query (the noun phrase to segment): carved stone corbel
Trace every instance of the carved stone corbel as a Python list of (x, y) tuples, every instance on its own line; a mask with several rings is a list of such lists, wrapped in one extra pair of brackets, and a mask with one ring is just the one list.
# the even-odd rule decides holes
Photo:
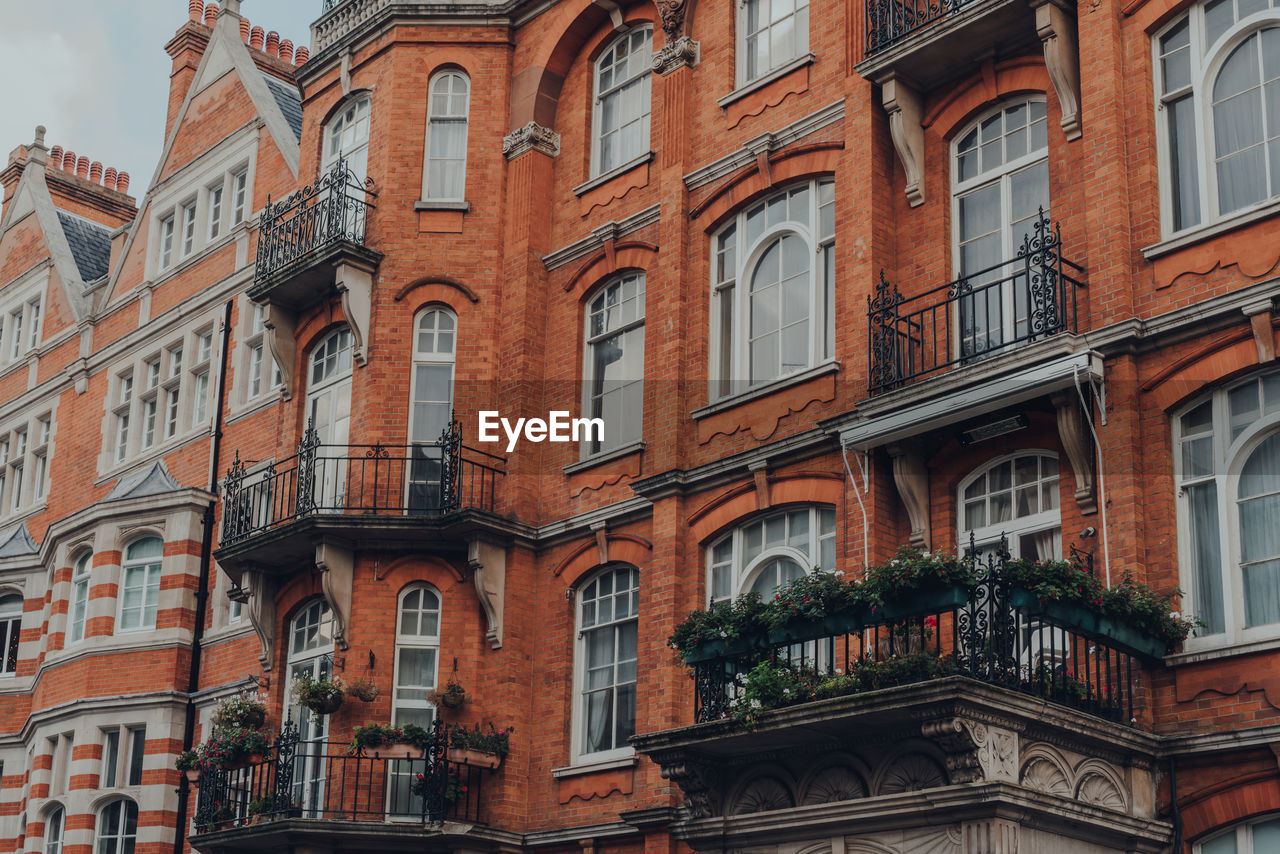
[(367, 363), (368, 342), (371, 331), (372, 281), (372, 269), (345, 262), (338, 264), (335, 273), (335, 286), (340, 295), (345, 316), (350, 326), (353, 340), (353, 357), (356, 363), (362, 366)]
[(296, 327), (296, 318), (293, 313), (276, 304), (268, 304), (264, 319), (268, 347), (281, 373), (281, 392), (284, 400), (291, 400), (293, 387), (293, 375), (297, 346), (295, 335)]
[(1243, 312), (1250, 319), (1251, 328), (1258, 354), (1259, 363), (1264, 364), (1276, 360), (1276, 352), (1272, 322), (1272, 301), (1271, 297), (1243, 306)]
[(749, 464), (748, 468), (753, 477), (757, 504), (757, 510), (767, 510), (772, 506), (768, 462), (761, 460)]
[(961, 716), (926, 719), (921, 724), (922, 734), (940, 747), (946, 755), (945, 764), (952, 784), (981, 781), (1018, 782), (1019, 735), (1013, 731)]
[(670, 40), (658, 51), (653, 54), (652, 61), (652, 68), (654, 72), (664, 76), (684, 67), (693, 67), (698, 64), (700, 57), (700, 43), (687, 36), (681, 36)]
[(561, 135), (532, 121), (523, 126), (512, 131), (503, 138), (502, 149), (505, 158), (509, 161), (528, 151), (536, 151), (551, 157), (559, 156)]
[(351, 609), (354, 569), (354, 552), (348, 547), (326, 540), (317, 544), (315, 551), (315, 564), (321, 575), (323, 593), (333, 615), (334, 639), (338, 648), (344, 650), (349, 647), (348, 631)]
[(501, 649), (503, 642), (503, 626), (506, 562), (506, 549), (477, 538), (468, 543), (468, 564), (472, 571), (475, 588), (487, 622), (486, 638), (493, 649)]
[(924, 203), (924, 189), (922, 185), (922, 169), (924, 161), (924, 135), (921, 123), (923, 113), (919, 93), (894, 75), (880, 81), (882, 96), (882, 104), (888, 115), (891, 138), (905, 173), (906, 183), (905, 191), (911, 208)]
[(670, 753), (660, 752), (649, 755), (659, 766), (662, 778), (670, 780), (680, 787), (685, 805), (691, 818), (707, 818), (719, 813), (719, 795), (711, 767), (682, 751), (674, 751)]
[(1059, 436), (1074, 472), (1076, 483), (1075, 500), (1082, 514), (1087, 515), (1097, 512), (1093, 445), (1083, 418), (1076, 395), (1069, 391), (1056, 393), (1051, 399), (1056, 409)]
[(241, 572), (240, 587), (243, 592), (244, 611), (257, 636), (260, 646), (259, 660), (264, 670), (268, 672), (272, 669), (276, 626), (275, 597), (275, 580), (254, 567), (246, 567)]
[(910, 544), (917, 549), (931, 549), (931, 540), (929, 514), (929, 486), (928, 475), (923, 456), (919, 451), (894, 444), (887, 448), (891, 457), (894, 480), (901, 499), (906, 509), (911, 527)]
[(1073, 7), (1063, 8), (1063, 0), (1032, 0), (1031, 4), (1035, 11), (1037, 32), (1042, 42), (1046, 67), (1060, 104), (1061, 114), (1061, 125), (1067, 140), (1081, 138), (1080, 113), (1080, 75), (1075, 16)]

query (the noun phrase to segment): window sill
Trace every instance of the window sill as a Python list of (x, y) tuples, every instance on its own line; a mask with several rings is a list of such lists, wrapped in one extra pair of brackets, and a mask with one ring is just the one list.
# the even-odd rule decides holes
[(1196, 244), (1200, 242), (1251, 223), (1280, 213), (1280, 199), (1273, 199), (1263, 205), (1237, 213), (1211, 224), (1199, 226), (1173, 237), (1142, 249), (1145, 260), (1153, 260), (1161, 256)]
[(643, 441), (633, 442), (613, 450), (593, 456), (563, 467), (564, 474), (570, 475), (591, 469), (596, 466), (638, 453), (642, 453), (646, 447)]
[(840, 361), (833, 360), (809, 369), (782, 377), (763, 385), (719, 399), (690, 413), (692, 419), (697, 420), (731, 409), (741, 404), (767, 396), (782, 389), (797, 385), (828, 374), (839, 372), (841, 368)]
[(716, 103), (722, 108), (726, 107), (733, 102), (815, 61), (816, 55), (810, 52), (805, 54), (770, 72), (745, 84), (719, 99)]
[(596, 188), (654, 159), (654, 152), (650, 151), (636, 158), (573, 188), (572, 192), (579, 197)]
[(413, 209), (416, 211), (454, 211), (469, 212), (470, 208), (470, 203), (465, 201), (421, 200), (414, 202)]
[(555, 779), (562, 779), (577, 776), (625, 768), (634, 768), (638, 763), (637, 757), (632, 755), (613, 759), (592, 762), (580, 765), (574, 765), (553, 769), (551, 773)]
[(1169, 666), (1177, 666), (1217, 660), (1263, 652), (1280, 650), (1280, 637), (1235, 643), (1222, 646), (1182, 652), (1166, 656), (1163, 661)]

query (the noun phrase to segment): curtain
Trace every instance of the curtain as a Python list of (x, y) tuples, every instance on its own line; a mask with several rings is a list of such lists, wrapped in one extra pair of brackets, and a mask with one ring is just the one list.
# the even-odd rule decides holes
[(1280, 433), (1272, 435), (1254, 450), (1242, 469), (1239, 484), (1239, 528), (1247, 628), (1280, 622)]
[(1061, 542), (1061, 531), (1059, 527), (1047, 530), (1033, 534), (1036, 550), (1036, 556), (1038, 560), (1060, 560), (1062, 555)]

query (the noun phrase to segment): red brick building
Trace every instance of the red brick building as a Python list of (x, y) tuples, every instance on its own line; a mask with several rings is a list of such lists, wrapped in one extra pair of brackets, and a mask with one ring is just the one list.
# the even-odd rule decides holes
[[(173, 61), (164, 150), (146, 193), (130, 198), (128, 178), (35, 136), (0, 174), (0, 621), (6, 634), (0, 690), (0, 851), (452, 851), (1053, 852), (1271, 852), (1280, 842), (1280, 393), (1273, 298), (1280, 284), (1280, 7), (1260, 1), (809, 4), (800, 0), (426, 4), (386, 0), (325, 0), (306, 49), (251, 25), (236, 0), (191, 12), (166, 48)], [(776, 710), (744, 729), (713, 703), (732, 661), (690, 671), (674, 662), (666, 639), (690, 611), (822, 569), (856, 578), (906, 545), (955, 553), (972, 543), (989, 554), (1003, 538), (1013, 559), (1089, 554), (1098, 577), (1186, 590), (1180, 606), (1205, 624), (1168, 656), (1144, 656), (1083, 630), (1044, 642), (1043, 621), (1017, 624), (1022, 653), (1108, 663), (1070, 703), (959, 675)], [(432, 722), (514, 726), (510, 753), (496, 770), (444, 763), (453, 786), (442, 802), (413, 789), (437, 762), (346, 752), (354, 727)], [(282, 737), (277, 758), (187, 785), (173, 760), (208, 734), (212, 706), (237, 693), (257, 693)], [(514, 418), (601, 418), (603, 432), (574, 442), (480, 442), (482, 412)], [(375, 684), (379, 696), (320, 716), (297, 706), (292, 689), (303, 675)], [(447, 709), (436, 692), (455, 680), (468, 702)], [(931, 626), (961, 625), (960, 605)]]

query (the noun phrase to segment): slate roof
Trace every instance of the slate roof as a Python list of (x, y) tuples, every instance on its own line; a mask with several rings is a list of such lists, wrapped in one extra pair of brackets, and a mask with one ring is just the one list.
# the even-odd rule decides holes
[(82, 281), (89, 284), (108, 274), (111, 242), (109, 229), (77, 216), (58, 210), (57, 215), (70, 248)]
[(39, 549), (30, 534), (24, 522), (19, 524), (4, 531), (0, 532), (0, 558), (16, 557), (29, 555), (38, 553)]
[(263, 75), (277, 104), (281, 110), (296, 138), (300, 141), (302, 126), (302, 106), (296, 87), (287, 84), (277, 78), (267, 75)]
[(148, 468), (118, 481), (103, 500), (104, 502), (162, 494), (180, 489), (180, 485), (173, 479), (162, 461), (157, 461)]

